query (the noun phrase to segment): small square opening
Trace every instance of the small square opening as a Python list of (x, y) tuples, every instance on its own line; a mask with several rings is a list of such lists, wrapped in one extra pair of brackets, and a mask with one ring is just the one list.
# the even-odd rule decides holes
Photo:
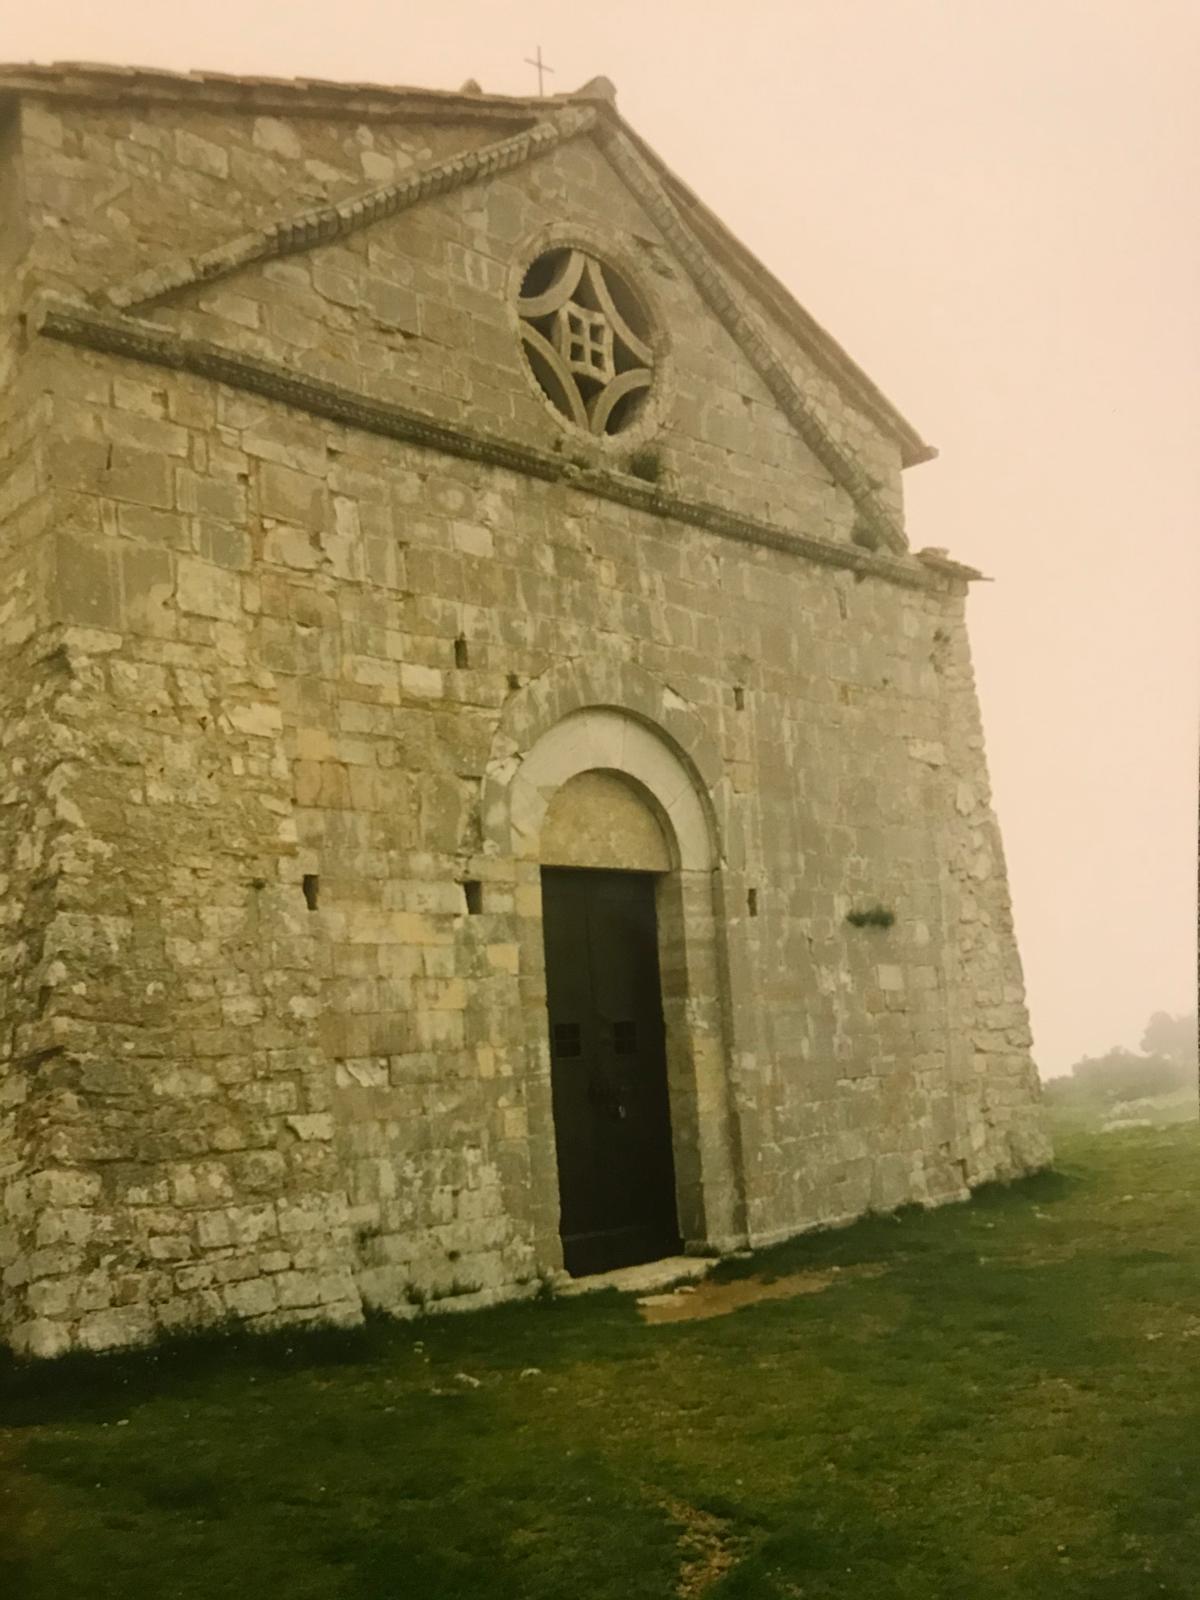
[(558, 1023), (553, 1025), (552, 1038), (552, 1049), (555, 1056), (560, 1059), (570, 1059), (577, 1058), (582, 1054), (581, 1041), (581, 1029), (579, 1023)]

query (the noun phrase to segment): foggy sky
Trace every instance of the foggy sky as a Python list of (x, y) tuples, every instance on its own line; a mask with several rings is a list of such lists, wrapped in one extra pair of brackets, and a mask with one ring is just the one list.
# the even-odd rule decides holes
[(1040, 1069), (1048, 1076), (1117, 1042), (1136, 1046), (1149, 1012), (1194, 1005), (1196, 772), (1200, 674), (1200, 111), (1200, 5), (1188, 0), (537, 0), (207, 0), (190, 8), (154, 0), (0, 0), (0, 60), (87, 60), (458, 88), (469, 76), (496, 93), (534, 93), (537, 80), (523, 61), (540, 42), (558, 93), (603, 72), (616, 82), (621, 112), (849, 351), (942, 455), (905, 475), (912, 546), (938, 545), (996, 578), (973, 589), (969, 615), (997, 808), (1006, 845)]

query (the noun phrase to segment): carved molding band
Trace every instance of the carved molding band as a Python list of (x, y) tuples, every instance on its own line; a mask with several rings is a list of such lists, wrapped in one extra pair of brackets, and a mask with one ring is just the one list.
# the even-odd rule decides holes
[(314, 416), (456, 457), (488, 463), (525, 476), (571, 487), (578, 492), (702, 529), (742, 543), (774, 549), (820, 565), (847, 569), (907, 588), (945, 592), (960, 591), (981, 573), (939, 555), (893, 557), (851, 544), (843, 545), (737, 515), (707, 502), (692, 501), (615, 472), (581, 470), (559, 455), (448, 424), (390, 402), (375, 400), (320, 379), (298, 375), (290, 368), (129, 318), (103, 314), (83, 304), (46, 297), (29, 319), (32, 331), (64, 343), (193, 374), (286, 404)]
[(111, 307), (124, 311), (192, 285), (212, 281), (253, 262), (289, 254), (333, 241), (430, 198), (512, 169), (587, 131), (597, 118), (594, 109), (569, 107), (523, 132), (420, 170), (394, 184), (375, 188), (337, 204), (320, 207), (241, 236), (195, 257), (176, 257), (106, 291), (103, 297)]

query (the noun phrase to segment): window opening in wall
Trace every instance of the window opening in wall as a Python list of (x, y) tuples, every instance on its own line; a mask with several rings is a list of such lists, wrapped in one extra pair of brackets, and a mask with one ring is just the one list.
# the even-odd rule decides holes
[(580, 1025), (576, 1023), (558, 1023), (553, 1026), (552, 1038), (554, 1055), (560, 1059), (575, 1058), (581, 1056), (581, 1032)]
[(304, 874), (302, 880), (302, 890), (307, 908), (310, 912), (318, 909), (319, 889), (319, 879), (317, 874)]
[(745, 691), (743, 687), (739, 685), (734, 687), (733, 693), (735, 709), (741, 711), (745, 709)]
[(469, 667), (469, 651), (467, 642), (464, 637), (460, 636), (454, 642), (454, 655), (456, 668), (463, 669)]
[(620, 1020), (613, 1023), (613, 1046), (615, 1055), (632, 1055), (637, 1053), (637, 1025), (635, 1020)]
[(564, 419), (592, 435), (614, 435), (636, 420), (651, 383), (655, 361), (649, 315), (631, 284), (610, 265), (576, 247), (559, 247), (542, 254), (529, 267), (522, 282), (518, 303), (524, 352), (538, 385)]
[(747, 895), (747, 910), (750, 917), (757, 917), (758, 913), (758, 892), (756, 888), (749, 888)]
[(481, 914), (483, 908), (482, 897), (482, 883), (477, 880), (465, 880), (462, 884), (468, 914), (473, 915)]

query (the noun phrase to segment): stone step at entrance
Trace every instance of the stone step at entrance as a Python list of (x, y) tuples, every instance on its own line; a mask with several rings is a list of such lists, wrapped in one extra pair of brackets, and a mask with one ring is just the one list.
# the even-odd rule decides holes
[(608, 1289), (639, 1295), (661, 1292), (680, 1283), (700, 1281), (709, 1273), (717, 1258), (677, 1255), (650, 1262), (592, 1275), (566, 1279), (556, 1285), (556, 1292), (563, 1297), (575, 1296)]

